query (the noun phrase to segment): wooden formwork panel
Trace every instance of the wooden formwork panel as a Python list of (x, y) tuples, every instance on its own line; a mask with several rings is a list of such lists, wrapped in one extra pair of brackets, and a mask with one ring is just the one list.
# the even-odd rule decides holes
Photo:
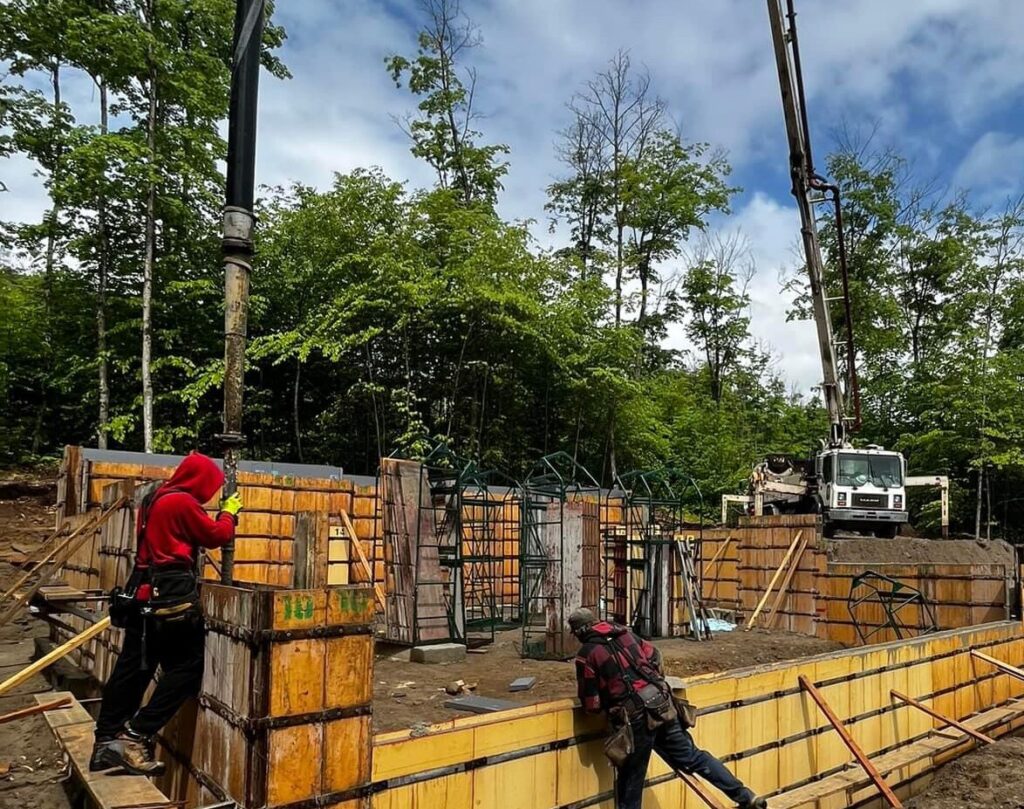
[(324, 796), (352, 790), (368, 781), (371, 722), (374, 599), (371, 588), (363, 586), (333, 587), (302, 590), (253, 590), (208, 583), (202, 590), (203, 607), (209, 627), (203, 688), (197, 720), (197, 734), (203, 743), (192, 750), (191, 763), (201, 776), (243, 807), (272, 807), (304, 802), (324, 803)]
[[(801, 674), (811, 679), (869, 756), (917, 750), (924, 739), (936, 742), (935, 754), (908, 755), (899, 779), (933, 771), (957, 743), (933, 734), (937, 723), (925, 714), (890, 698), (892, 688), (906, 693), (957, 719), (979, 714), (1006, 718), (992, 733), (1003, 735), (1024, 720), (1024, 705), (1009, 702), (1024, 695), (1024, 684), (971, 658), (973, 647), (1015, 664), (1024, 660), (1024, 639), (1019, 625), (1005, 622), (906, 641), (721, 674), (698, 676), (685, 682), (685, 694), (701, 710), (694, 740), (720, 758), (757, 792), (770, 795), (791, 790), (809, 779), (849, 773), (850, 752), (797, 682)], [(403, 731), (374, 737), (372, 805), (375, 809), (436, 805), (481, 806), (497, 809), (543, 806), (610, 806), (612, 773), (601, 751), (603, 722), (574, 710), (567, 700), (432, 726), (422, 739)], [(661, 779), (670, 774), (662, 761), (653, 756), (645, 802), (693, 808), (704, 805), (676, 779)], [(866, 791), (853, 782), (849, 792), (822, 781), (821, 798), (805, 805), (816, 809), (849, 805), (849, 794)], [(796, 808), (784, 795), (770, 804)]]

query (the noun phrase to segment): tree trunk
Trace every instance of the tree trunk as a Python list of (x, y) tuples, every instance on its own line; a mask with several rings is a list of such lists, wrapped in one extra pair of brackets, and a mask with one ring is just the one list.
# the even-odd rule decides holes
[(987, 517), (986, 522), (986, 540), (991, 540), (992, 513), (991, 490), (991, 472), (986, 472), (986, 513)]
[(976, 514), (975, 537), (976, 540), (981, 538), (981, 524), (983, 492), (984, 467), (980, 467), (978, 473), (976, 507)]
[(623, 250), (624, 228), (621, 222), (621, 214), (617, 211), (616, 216), (617, 220), (616, 253), (615, 309), (615, 326), (621, 325), (623, 268), (624, 261)]
[(301, 360), (297, 355), (293, 389), (293, 416), (295, 443), (298, 462), (303, 463), (303, 457), (301, 440), (300, 417), (300, 393), (301, 371)]
[[(145, 248), (143, 274), (142, 307), (142, 348), (141, 367), (143, 402), (143, 422), (144, 452), (153, 453), (153, 402), (154, 398), (151, 373), (152, 343), (152, 302), (155, 256), (155, 208), (156, 182), (152, 174), (155, 170), (157, 97), (155, 60), (150, 52), (149, 60), (147, 134), (147, 144), (151, 174), (147, 193), (145, 227)], [(152, 33), (155, 0), (148, 0), (147, 7), (146, 27)]]
[(48, 404), (48, 389), (52, 378), (54, 341), (53, 330), (53, 280), (56, 250), (56, 239), (60, 210), (56, 189), (59, 185), (62, 150), (60, 142), (60, 109), (62, 101), (60, 79), (61, 62), (57, 58), (51, 68), (51, 80), (53, 95), (53, 112), (51, 121), (53, 129), (53, 159), (51, 172), (52, 206), (47, 215), (47, 230), (44, 264), (44, 343), (46, 372), (41, 387), (41, 398), (32, 440), (31, 451), (34, 456), (42, 450), (44, 417)]
[[(99, 401), (97, 445), (101, 450), (108, 447), (107, 426), (109, 419), (109, 407), (110, 395), (108, 373), (106, 311), (106, 300), (109, 269), (109, 235), (108, 230), (105, 186), (101, 186), (97, 207), (100, 239), (99, 244), (96, 314), (98, 346), (98, 397)], [(106, 84), (102, 80), (99, 84), (100, 100), (100, 131), (103, 136), (108, 135), (108, 101)]]

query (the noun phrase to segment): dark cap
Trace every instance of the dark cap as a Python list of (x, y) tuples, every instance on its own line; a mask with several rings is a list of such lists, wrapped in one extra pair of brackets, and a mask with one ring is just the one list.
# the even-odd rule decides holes
[(591, 626), (596, 623), (598, 619), (590, 609), (584, 608), (579, 608), (572, 613), (568, 619), (568, 623), (572, 631), (576, 633), (582, 629)]

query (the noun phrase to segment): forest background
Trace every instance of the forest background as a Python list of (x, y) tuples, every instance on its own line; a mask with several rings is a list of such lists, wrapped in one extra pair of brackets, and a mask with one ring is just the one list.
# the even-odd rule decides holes
[[(380, 65), (408, 100), (409, 116), (395, 122), (434, 181), (418, 188), (371, 165), (339, 174), (322, 189), (301, 183), (261, 188), (246, 383), (245, 432), (251, 457), (336, 464), (353, 473), (374, 474), (382, 453), (424, 454), (439, 441), (485, 467), (521, 479), (542, 454), (563, 450), (606, 486), (633, 469), (680, 469), (698, 484), (711, 514), (720, 493), (742, 491), (751, 466), (768, 451), (808, 455), (827, 427), (816, 393), (790, 388), (778, 369), (778, 352), (752, 337), (749, 286), (759, 268), (747, 238), (728, 221), (738, 189), (723, 148), (691, 138), (683, 109), (670, 107), (635, 54), (619, 50), (582, 86), (565, 88), (565, 125), (551, 136), (561, 169), (531, 221), (510, 221), (498, 211), (511, 152), (478, 107), (480, 75), (472, 64), (484, 35), (455, 0), (424, 0), (417, 11), (420, 36)], [(0, 157), (22, 155), (34, 161), (49, 199), (42, 219), (0, 222), (0, 465), (36, 464), (71, 443), (157, 452), (212, 451), (220, 427), (223, 313), (219, 242), (233, 3), (229, 0), (12, 0), (0, 6)], [(995, 205), (925, 176), (867, 127), (845, 127), (829, 139), (818, 169), (842, 187), (864, 418), (859, 440), (902, 450), (914, 474), (947, 474), (952, 480), (954, 530), (1014, 537), (1024, 512), (1024, 201), (1012, 198)], [(287, 32), (271, 23), (264, 38), (264, 83), (290, 80), (279, 54)], [(807, 317), (804, 277), (796, 260), (780, 289), (795, 318)], [(85, 74), (95, 87), (90, 109), (78, 108), (61, 93), (68, 76)], [(913, 498), (913, 521), (926, 531), (938, 523), (933, 493)], [(821, 221), (822, 245), (833, 272), (837, 250), (834, 226)], [(670, 347), (669, 333), (685, 334), (686, 348)]]

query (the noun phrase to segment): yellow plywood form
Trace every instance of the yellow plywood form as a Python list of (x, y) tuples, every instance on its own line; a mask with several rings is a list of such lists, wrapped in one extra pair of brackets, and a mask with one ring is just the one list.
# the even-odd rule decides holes
[[(880, 646), (743, 671), (693, 678), (686, 683), (686, 696), (703, 709), (714, 708), (701, 717), (693, 735), (697, 743), (719, 756), (740, 755), (728, 766), (759, 791), (777, 791), (831, 769), (842, 771), (851, 758), (840, 738), (830, 730), (809, 698), (793, 692), (800, 673), (819, 682), (836, 711), (867, 754), (873, 757), (883, 748), (897, 745), (897, 753), (918, 737), (932, 739), (934, 720), (921, 712), (893, 703), (888, 691), (897, 686), (926, 699), (932, 692), (932, 673), (969, 656), (971, 646), (1016, 650), (1021, 654), (1020, 626), (1005, 623)], [(611, 790), (611, 772), (603, 758), (600, 739), (586, 740), (596, 727), (589, 718), (563, 704), (554, 710), (538, 705), (490, 716), (455, 720), (432, 728), (424, 738), (411, 738), (408, 732), (383, 734), (374, 740), (373, 780), (381, 790), (373, 797), (373, 807), (409, 806), (442, 788), (445, 794), (471, 795), (471, 806), (518, 809), (524, 799), (521, 792), (509, 793), (509, 783), (535, 783), (528, 796), (529, 806), (557, 806), (592, 801)], [(649, 789), (645, 805), (704, 806), (700, 799), (675, 778)], [(935, 763), (912, 759), (890, 768), (893, 783), (929, 770)], [(827, 789), (815, 807), (845, 806), (846, 795), (860, 789), (853, 775), (839, 799)], [(648, 776), (652, 778), (669, 775), (666, 765), (655, 757)], [(1024, 710), (994, 714), (989, 706), (985, 719), (1024, 717)], [(471, 772), (444, 774), (446, 768), (457, 768), (467, 761), (478, 762)], [(389, 788), (389, 779), (423, 779), (422, 783)], [(977, 684), (970, 679), (952, 685), (955, 691), (974, 690)], [(939, 747), (955, 741), (939, 736)], [(482, 763), (488, 756), (500, 758), (493, 764)]]

